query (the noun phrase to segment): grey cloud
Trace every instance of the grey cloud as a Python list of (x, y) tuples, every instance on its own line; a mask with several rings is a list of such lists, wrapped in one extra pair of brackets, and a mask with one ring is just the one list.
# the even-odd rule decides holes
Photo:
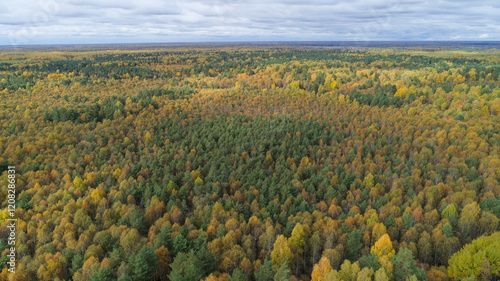
[(57, 4), (57, 9), (47, 10), (40, 6), (38, 0), (25, 0), (20, 3), (9, 4), (8, 13), (4, 12), (0, 18), (0, 45), (10, 43), (4, 38), (17, 34), (21, 34), (28, 29), (35, 29), (34, 35), (25, 39), (31, 44), (51, 42), (56, 43), (154, 42), (187, 41), (281, 40), (452, 40), (500, 40), (500, 2), (483, 0), (467, 1), (436, 0), (432, 1), (402, 0), (314, 0), (310, 1), (296, 0), (165, 0), (106, 0), (50, 0)]
[(132, 9), (136, 7), (135, 2), (136, 4), (136, 1), (132, 1), (110, 0), (104, 1), (96, 0), (68, 0), (61, 3), (63, 3), (71, 6), (80, 7), (91, 7), (96, 9), (101, 8), (115, 8), (128, 9)]

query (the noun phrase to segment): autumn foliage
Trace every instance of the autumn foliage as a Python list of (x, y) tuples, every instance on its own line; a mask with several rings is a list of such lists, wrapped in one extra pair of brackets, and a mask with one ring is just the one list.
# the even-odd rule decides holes
[(7, 166), (16, 166), (17, 205), (16, 246), (19, 273), (13, 276), (7, 272), (8, 204), (2, 199), (0, 215), (0, 280), (334, 280), (429, 280), (498, 279), (498, 238), (500, 210), (500, 56), (495, 50), (403, 49), (348, 49), (284, 47), (167, 48), (147, 49), (139, 47), (104, 49), (97, 47), (0, 51), (0, 198), (7, 198)]

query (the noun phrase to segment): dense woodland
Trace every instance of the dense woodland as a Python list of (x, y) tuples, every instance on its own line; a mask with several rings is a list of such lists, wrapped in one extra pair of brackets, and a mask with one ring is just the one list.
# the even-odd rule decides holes
[[(303, 280), (498, 280), (500, 276), (500, 54), (498, 50), (407, 49), (357, 49), (277, 47), (231, 47), (223, 48), (179, 48), (143, 50), (88, 50), (68, 49), (0, 51), (0, 208), (0, 270), (0, 280), (145, 280), (236, 280), (240, 281)], [(16, 244), (18, 262), (15, 275), (7, 271), (8, 236), (7, 203), (8, 165), (16, 168), (17, 209)]]

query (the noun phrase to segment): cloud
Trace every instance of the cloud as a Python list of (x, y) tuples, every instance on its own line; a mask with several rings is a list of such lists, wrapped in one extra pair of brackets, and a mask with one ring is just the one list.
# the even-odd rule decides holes
[(462, 0), (458, 1), (445, 0), (433, 1), (401, 0), (270, 0), (117, 0), (22, 0), (6, 5), (0, 4), (0, 44), (90, 43), (163, 42), (282, 40), (479, 40), (500, 40), (500, 2), (483, 0), (469, 1)]

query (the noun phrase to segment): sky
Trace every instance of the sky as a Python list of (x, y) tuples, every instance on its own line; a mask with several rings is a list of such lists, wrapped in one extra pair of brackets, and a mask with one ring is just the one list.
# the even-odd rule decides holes
[(74, 44), (129, 43), (210, 42), (274, 41), (500, 41), (500, 0), (437, 0), (427, 1), (405, 0), (249, 0), (63, 0), (2, 0), (0, 4), (0, 45)]

